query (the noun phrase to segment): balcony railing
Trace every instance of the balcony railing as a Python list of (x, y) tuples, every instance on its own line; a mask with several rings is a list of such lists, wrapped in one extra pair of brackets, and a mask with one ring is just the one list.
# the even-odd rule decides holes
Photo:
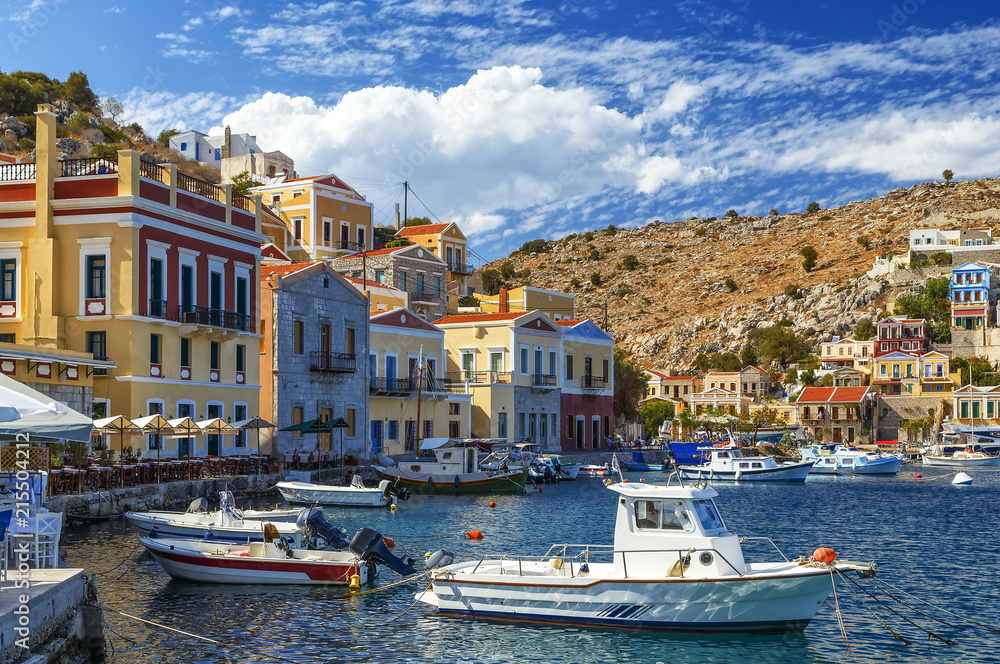
[(36, 164), (32, 162), (27, 163), (7, 164), (0, 165), (0, 182), (16, 181), (23, 180), (33, 180), (36, 176)]
[(442, 296), (431, 291), (425, 291), (423, 292), (418, 292), (412, 293), (410, 297), (412, 302), (437, 303)]
[(148, 310), (147, 315), (152, 318), (164, 319), (168, 319), (167, 310), (167, 301), (156, 299), (150, 299), (148, 305)]
[(607, 378), (603, 376), (598, 376), (587, 374), (581, 377), (581, 387), (585, 389), (604, 389), (607, 385)]
[(140, 177), (144, 177), (162, 183), (164, 182), (164, 171), (166, 170), (156, 163), (141, 158), (139, 167), (140, 173)]
[(470, 274), (474, 272), (474, 266), (471, 264), (454, 261), (448, 263), (447, 268), (449, 271), (460, 274)]
[(409, 394), (415, 391), (415, 382), (408, 378), (374, 377), (369, 379), (369, 388), (370, 394), (399, 395)]
[(117, 157), (90, 157), (92, 158), (72, 159), (64, 160), (59, 162), (60, 168), (60, 175), (64, 177), (94, 175), (114, 174), (118, 172)]
[(314, 351), (310, 353), (311, 363), (311, 367), (312, 371), (343, 373), (352, 373), (356, 372), (356, 355), (352, 353), (340, 353), (325, 351)]
[(472, 383), (485, 384), (497, 383), (502, 384), (512, 384), (514, 381), (513, 376), (513, 372), (487, 371), (459, 371), (445, 373), (445, 380), (452, 387), (458, 384), (468, 382)]
[[(97, 376), (108, 376), (108, 369), (103, 367), (95, 367), (92, 371), (92, 375)], [(107, 361), (110, 359), (106, 356), (99, 356), (95, 355), (93, 359), (100, 361)]]
[(532, 387), (555, 387), (557, 384), (557, 378), (555, 374), (532, 374)]
[(249, 197), (238, 194), (234, 194), (232, 198), (232, 203), (233, 207), (249, 212), (252, 212), (251, 201)]
[(223, 201), (223, 189), (213, 184), (203, 181), (181, 172), (177, 172), (177, 184), (178, 188), (216, 201)]
[(244, 314), (196, 305), (179, 305), (178, 320), (182, 323), (204, 325), (242, 331), (253, 331), (249, 316)]
[(344, 251), (355, 252), (359, 252), (367, 248), (361, 243), (340, 239), (342, 240), (336, 240), (331, 243), (323, 243), (328, 246), (331, 246), (335, 249)]

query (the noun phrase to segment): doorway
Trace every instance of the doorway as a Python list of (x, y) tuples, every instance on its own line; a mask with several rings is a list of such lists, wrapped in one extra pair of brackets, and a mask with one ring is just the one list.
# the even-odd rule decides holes
[(592, 419), (592, 443), (593, 449), (600, 449), (600, 423), (598, 419)]
[(576, 449), (585, 449), (585, 437), (584, 422), (582, 418), (576, 420)]

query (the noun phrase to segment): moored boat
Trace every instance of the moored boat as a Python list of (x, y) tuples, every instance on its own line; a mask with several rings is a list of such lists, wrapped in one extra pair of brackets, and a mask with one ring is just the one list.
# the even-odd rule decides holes
[[(431, 588), (416, 598), (437, 608), (440, 615), (635, 630), (778, 633), (804, 630), (831, 592), (836, 571), (874, 574), (874, 564), (833, 563), (836, 553), (818, 549), (813, 558), (760, 563), (745, 562), (740, 538), (726, 527), (714, 502), (716, 492), (707, 486), (672, 486), (631, 483), (607, 484), (618, 502), (613, 545), (554, 545), (542, 556), (507, 555), (445, 565), (430, 572)], [(432, 555), (427, 567), (434, 567)]]
[(706, 464), (698, 466), (679, 466), (678, 471), (684, 479), (723, 481), (752, 481), (797, 482), (805, 481), (813, 464), (809, 461), (795, 463), (790, 461), (779, 465), (772, 457), (745, 457), (738, 446), (705, 449), (705, 453), (710, 456)]
[(506, 470), (478, 470), (478, 450), (476, 440), (444, 439), (425, 442), (421, 449), (434, 451), (435, 459), (423, 458), (401, 461), (398, 467), (384, 466), (374, 466), (374, 470), (379, 477), (417, 494), (453, 494), (524, 493), (528, 471), (526, 467)]
[(275, 486), (288, 503), (299, 504), (350, 507), (384, 507), (395, 503), (396, 496), (405, 501), (410, 496), (406, 489), (398, 489), (388, 480), (382, 480), (377, 488), (365, 487), (360, 477), (355, 475), (349, 485), (345, 486), (316, 484), (305, 482), (279, 482)]
[(589, 464), (582, 464), (580, 468), (578, 475), (579, 478), (604, 478), (610, 476), (610, 470), (607, 465)]
[(558, 475), (561, 481), (572, 481), (576, 480), (580, 471), (580, 464), (567, 462), (565, 458), (555, 454), (543, 454), (538, 460), (553, 469)]
[(145, 513), (163, 518), (169, 518), (185, 514), (200, 514), (206, 523), (213, 523), (219, 520), (219, 512), (230, 508), (234, 517), (248, 521), (260, 521), (274, 523), (294, 523), (301, 512), (301, 508), (293, 509), (280, 509), (276, 508), (264, 510), (242, 510), (235, 507), (235, 500), (232, 493), (228, 491), (221, 491), (220, 496), (220, 510), (212, 512), (208, 512), (208, 501), (203, 498), (193, 500), (185, 512), (161, 510), (151, 510)]
[(651, 463), (646, 459), (641, 451), (632, 451), (632, 460), (619, 460), (623, 469), (630, 471), (635, 471), (654, 472), (666, 470), (666, 464), (662, 463)]
[(805, 446), (800, 449), (802, 460), (814, 462), (809, 474), (844, 474), (867, 475), (895, 475), (898, 471), (902, 462), (900, 458), (892, 455), (885, 455), (861, 450), (855, 447), (837, 444), (830, 450), (830, 446), (816, 445)]
[(923, 464), (927, 466), (956, 467), (973, 467), (1000, 466), (1000, 455), (993, 455), (970, 447), (956, 451), (949, 455), (944, 454), (938, 449), (933, 449), (928, 453), (923, 454)]
[[(144, 534), (167, 538), (216, 540), (240, 543), (264, 541), (265, 525), (272, 525), (280, 535), (298, 543), (298, 528), (296, 524), (283, 521), (273, 521), (246, 519), (224, 497), (219, 510), (212, 513), (190, 511), (182, 513), (166, 512), (126, 512), (124, 516), (132, 526)], [(192, 503), (191, 509), (201, 503), (197, 500)]]

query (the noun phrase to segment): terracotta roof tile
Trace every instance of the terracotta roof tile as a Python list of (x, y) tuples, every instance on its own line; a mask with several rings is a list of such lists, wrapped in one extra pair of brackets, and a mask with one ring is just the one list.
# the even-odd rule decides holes
[(262, 264), (260, 269), (261, 271), (261, 278), (264, 279), (273, 275), (285, 276), (299, 271), (322, 262), (320, 261), (305, 263), (297, 263), (277, 265), (268, 265)]
[(870, 389), (869, 387), (806, 387), (797, 401), (799, 403), (859, 403)]
[(574, 326), (586, 321), (588, 319), (576, 319), (574, 320), (562, 320), (556, 321), (558, 325), (565, 327), (569, 327)]
[(351, 276), (345, 275), (340, 275), (349, 281), (353, 283), (367, 286), (373, 288), (380, 288), (393, 291), (401, 291), (393, 286), (370, 280), (365, 280)]
[(434, 321), (432, 323), (436, 325), (462, 323), (469, 323), (514, 320), (533, 312), (508, 312), (506, 313), (487, 313), (465, 314), (449, 315)]
[(451, 223), (442, 223), (440, 224), (429, 224), (414, 226), (407, 226), (399, 230), (395, 235), (397, 237), (406, 237), (438, 234), (444, 231)]

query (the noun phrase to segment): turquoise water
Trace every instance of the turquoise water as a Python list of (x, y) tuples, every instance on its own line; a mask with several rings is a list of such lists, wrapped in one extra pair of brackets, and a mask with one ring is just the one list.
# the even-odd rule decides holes
[[(869, 601), (878, 615), (913, 643), (909, 647), (895, 640), (845, 587), (838, 592), (851, 652), (846, 649), (830, 600), (803, 634), (776, 636), (681, 636), (519, 625), (438, 617), (423, 603), (414, 604), (414, 594), (425, 586), (424, 579), (355, 598), (339, 588), (216, 586), (173, 581), (137, 546), (139, 537), (121, 522), (104, 522), (68, 529), (63, 542), (67, 562), (97, 572), (118, 568), (99, 576), (99, 590), (115, 649), (111, 662), (486, 662), (784, 662), (935, 661), (996, 662), (1000, 636), (976, 627), (961, 631), (905, 613), (936, 633), (956, 639), (957, 647), (935, 641)], [(742, 535), (771, 537), (791, 559), (828, 545), (850, 560), (877, 560), (880, 579), (985, 624), (999, 625), (996, 561), (1000, 555), (1000, 472), (972, 471), (972, 486), (954, 486), (945, 481), (918, 482), (904, 479), (811, 478), (802, 485), (718, 485), (718, 505), (730, 528)], [(367, 525), (395, 538), (397, 550), (422, 560), (424, 552), (448, 547), (462, 560), (494, 553), (541, 554), (554, 542), (611, 544), (616, 497), (593, 479), (551, 486), (521, 496), (413, 497), (396, 511), (327, 510), (327, 517), (351, 531)], [(126, 619), (117, 610), (220, 641), (219, 646)], [(766, 549), (747, 548), (748, 560), (775, 559)], [(462, 533), (480, 529), (485, 539), (471, 542)], [(400, 580), (386, 571), (375, 586)], [(948, 620), (941, 610), (927, 612)], [(636, 482), (642, 473), (626, 474)]]

